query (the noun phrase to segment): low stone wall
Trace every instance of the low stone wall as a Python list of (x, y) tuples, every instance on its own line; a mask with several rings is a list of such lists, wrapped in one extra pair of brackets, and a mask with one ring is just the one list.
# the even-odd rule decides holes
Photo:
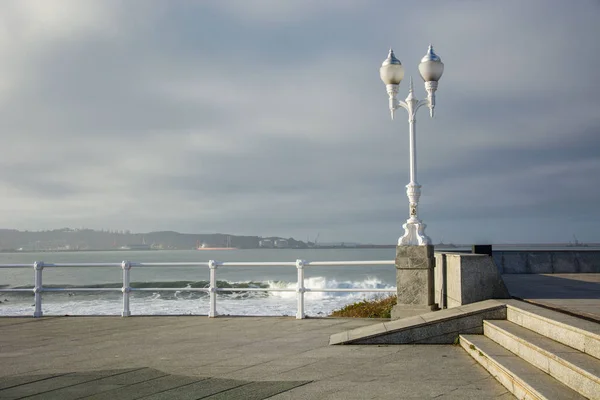
[(505, 285), (491, 257), (487, 255), (473, 254), (443, 253), (435, 253), (434, 288), (434, 298), (439, 308), (452, 308), (489, 299), (501, 299), (510, 297)]
[(584, 250), (558, 250), (554, 251), (493, 251), (493, 258), (498, 270), (502, 274), (541, 274), (564, 273), (600, 273), (600, 251), (592, 250), (588, 251)]

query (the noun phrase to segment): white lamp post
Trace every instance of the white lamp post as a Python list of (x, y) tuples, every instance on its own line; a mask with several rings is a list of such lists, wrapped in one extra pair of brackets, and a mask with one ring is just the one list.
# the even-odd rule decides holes
[(382, 64), (380, 71), (381, 80), (385, 83), (389, 98), (389, 106), (393, 120), (395, 110), (401, 107), (407, 110), (410, 132), (409, 140), (410, 150), (410, 182), (406, 187), (410, 207), (409, 218), (403, 226), (405, 231), (403, 236), (399, 238), (398, 245), (430, 245), (431, 241), (424, 232), (426, 225), (418, 217), (418, 203), (421, 193), (421, 187), (417, 180), (416, 155), (416, 113), (421, 106), (426, 105), (430, 110), (430, 116), (433, 117), (435, 105), (435, 93), (438, 86), (438, 82), (442, 75), (444, 66), (439, 57), (435, 54), (431, 45), (419, 65), (419, 72), (425, 83), (425, 88), (428, 94), (427, 99), (418, 101), (414, 96), (412, 78), (410, 82), (409, 93), (405, 102), (396, 98), (399, 89), (399, 85), (404, 76), (404, 68), (391, 49), (387, 58)]

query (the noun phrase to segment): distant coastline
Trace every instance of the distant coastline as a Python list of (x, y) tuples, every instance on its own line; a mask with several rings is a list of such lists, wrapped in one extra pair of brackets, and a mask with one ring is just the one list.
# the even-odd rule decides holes
[[(63, 252), (86, 251), (128, 251), (189, 250), (200, 249), (204, 250), (267, 249), (277, 250), (288, 249), (384, 249), (397, 247), (395, 243), (385, 244), (342, 242), (318, 242), (318, 233), (314, 239), (303, 241), (292, 238), (236, 235), (216, 233), (212, 234), (194, 234), (163, 231), (144, 233), (132, 233), (128, 231), (113, 231), (63, 228), (54, 230), (38, 231), (20, 231), (12, 229), (0, 229), (0, 252)], [(573, 235), (573, 241), (562, 243), (540, 243), (492, 244), (495, 250), (542, 250), (546, 249), (577, 250), (596, 249), (600, 248), (600, 243), (587, 243), (578, 241)], [(434, 244), (435, 250), (458, 251), (470, 251), (472, 244), (440, 243)]]
[[(276, 251), (295, 250), (299, 250), (296, 248), (251, 248), (212, 247), (208, 248), (161, 249), (153, 248), (130, 248), (126, 249), (122, 248), (92, 249), (41, 249), (37, 250), (29, 249), (20, 250), (12, 249), (0, 249), (0, 253), (60, 253), (83, 252), (148, 252), (171, 251), (191, 251), (195, 250), (206, 251), (233, 251), (262, 250)], [(566, 243), (542, 244), (510, 244), (492, 245), (493, 251), (579, 251), (600, 251), (600, 243), (591, 243), (579, 246), (573, 246)], [(338, 250), (375, 249), (392, 249), (396, 247), (395, 243), (387, 245), (371, 245), (343, 246), (322, 246), (302, 248), (305, 250), (329, 250), (333, 249)], [(471, 252), (473, 245), (457, 245), (450, 247), (443, 245), (434, 245), (435, 251), (463, 252)]]

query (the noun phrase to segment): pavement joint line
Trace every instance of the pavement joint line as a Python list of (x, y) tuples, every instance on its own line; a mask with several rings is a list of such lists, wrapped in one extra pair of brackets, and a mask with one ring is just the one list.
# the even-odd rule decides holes
[(245, 383), (234, 388), (230, 388), (223, 391), (221, 392), (225, 392), (230, 391), (236, 389), (243, 388), (254, 383), (257, 383), (261, 381), (244, 381)]
[[(196, 381), (184, 384), (179, 386), (173, 387), (153, 393), (149, 395), (145, 395), (137, 399), (142, 399), (157, 394), (167, 392), (171, 390), (176, 389), (195, 384), (199, 382), (206, 381), (211, 379), (210, 377), (196, 376), (185, 376), (193, 379), (197, 379)], [(168, 374), (163, 376), (144, 381), (142, 382), (147, 382), (154, 379), (158, 379), (163, 377), (166, 376), (183, 376), (185, 375), (173, 374)], [(133, 384), (131, 385), (125, 385), (124, 387), (135, 385)], [(111, 390), (106, 390), (108, 391), (101, 392), (99, 393), (104, 393)], [(158, 370), (158, 371), (163, 372), (163, 371)]]
[[(212, 394), (207, 397), (209, 397), (232, 390), (240, 388), (248, 385), (255, 382), (250, 381), (240, 380), (234, 380), (232, 381), (241, 382), (240, 384), (230, 388), (228, 388)], [(205, 397), (207, 396), (202, 396)]]
[[(291, 370), (283, 371), (273, 376), (276, 377), (280, 375), (287, 374), (294, 371), (295, 370), (307, 367), (316, 363), (317, 362), (313, 363), (297, 367), (293, 368)], [(347, 372), (342, 372), (340, 373), (328, 376), (328, 380), (329, 379), (344, 375)]]
[[(272, 362), (276, 360), (267, 360), (269, 361), (264, 361), (257, 364), (245, 366), (242, 366), (242, 368), (230, 371), (230, 373), (237, 372), (258, 366), (260, 366), (271, 363)], [(304, 367), (318, 362), (320, 361), (316, 361), (297, 367), (295, 367), (289, 370), (287, 370), (282, 372), (287, 372), (292, 371), (295, 369)], [(216, 363), (224, 361), (222, 360), (218, 361)], [(206, 364), (209, 365), (214, 365), (212, 364)]]
[[(151, 368), (145, 367), (132, 370), (121, 372), (114, 374), (103, 376), (93, 379), (58, 388), (53, 389), (35, 394), (34, 396), (37, 396), (61, 390), (81, 385), (85, 385), (90, 383), (115, 376), (121, 375), (126, 373)], [(85, 371), (81, 372), (72, 372), (65, 375), (70, 375), (77, 376), (78, 374), (82, 374), (93, 373), (94, 371)], [(146, 382), (166, 376), (169, 374), (164, 375), (142, 381), (140, 382)], [(134, 384), (126, 384), (122, 387), (128, 387)], [(93, 395), (103, 393), (110, 390), (106, 390), (95, 394)], [(96, 371), (97, 372), (103, 372), (101, 371)]]
[[(121, 389), (124, 388), (129, 387), (143, 383), (150, 382), (154, 380), (163, 378), (168, 376), (172, 376), (172, 375), (163, 371), (152, 368), (147, 367), (143, 367), (137, 370), (149, 369), (147, 370), (154, 370), (162, 374), (164, 374), (152, 378), (137, 382), (123, 385)], [(83, 383), (92, 382), (100, 379), (105, 378), (105, 377), (102, 377), (91, 381), (81, 382)], [(107, 390), (99, 393), (104, 393), (111, 390)], [(110, 375), (109, 374), (108, 378), (114, 375)], [(74, 386), (76, 385), (72, 385), (70, 386)]]
[[(197, 381), (186, 384), (172, 388), (167, 389), (151, 394), (138, 398), (138, 399), (142, 399), (147, 398), (153, 396), (157, 394), (163, 393), (177, 389), (182, 388), (186, 386), (194, 385), (200, 382), (208, 381), (216, 379), (219, 380), (223, 378), (205, 377), (197, 377), (202, 378)], [(208, 397), (216, 395), (225, 392), (229, 390), (236, 389), (247, 385), (254, 382), (250, 381), (238, 380), (231, 380), (238, 382), (244, 382), (240, 384), (211, 394)], [(199, 400), (208, 396), (204, 396), (198, 399)], [(196, 378), (195, 376), (191, 378)]]
[[(236, 390), (243, 387), (255, 384), (259, 384), (269, 382), (278, 382), (276, 381), (239, 381), (241, 382), (245, 382), (244, 384), (234, 387), (226, 389), (216, 393), (214, 393), (208, 396), (204, 396), (198, 400), (205, 398), (209, 398), (216, 395), (230, 391)], [(299, 387), (303, 386), (314, 381), (307, 381), (295, 386), (281, 392), (278, 392), (262, 399), (266, 399), (293, 389)], [(255, 388), (248, 393), (256, 392), (260, 390), (260, 388)]]
[[(27, 350), (32, 350), (47, 347), (48, 343), (43, 343), (45, 344), (41, 344), (34, 346), (29, 346), (28, 345)], [(91, 344), (99, 343), (105, 341), (99, 341), (97, 342), (91, 342)], [(64, 354), (64, 352), (62, 353), (59, 351), (54, 352), (56, 353), (63, 354)], [(65, 355), (65, 357), (68, 357), (70, 355)], [(52, 343), (55, 344), (56, 344), (56, 342)], [(87, 342), (86, 344), (88, 344)], [(47, 352), (46, 354), (48, 354)]]
[[(60, 373), (55, 375), (49, 376), (45, 378), (38, 379), (25, 383), (27, 384), (39, 382), (46, 380), (55, 378), (61, 376), (69, 375), (71, 373)], [(24, 385), (25, 384), (16, 384), (16, 385), (5, 387), (1, 389), (0, 390), (1, 391), (5, 390)], [(24, 376), (21, 374), (17, 374), (17, 376)], [(16, 375), (10, 375), (14, 377)]]
[[(88, 380), (86, 380), (57, 388), (48, 390), (23, 397), (19, 398), (25, 398), (33, 396), (37, 396), (57, 391), (58, 390), (64, 389), (82, 384), (93, 382), (106, 377), (113, 376), (108, 374), (107, 376)], [(63, 376), (76, 376), (80, 375), (93, 373), (94, 371), (89, 372), (69, 372), (62, 374), (52, 376), (46, 379), (41, 379), (37, 381), (33, 381), (22, 385), (13, 386), (13, 387), (29, 385), (29, 384), (44, 381), (48, 379), (52, 379), (57, 378)], [(5, 390), (9, 388), (5, 388), (1, 390)]]
[(310, 381), (306, 381), (298, 385), (283, 391), (283, 392), (276, 393), (272, 395), (265, 398), (266, 399), (271, 398), (282, 393), (288, 392), (289, 391), (300, 387), (305, 386), (314, 382), (314, 380), (308, 380)]
[[(319, 381), (312, 380), (305, 382), (305, 383), (294, 388), (289, 389), (288, 391), (292, 390), (296, 388), (304, 386), (318, 382)], [(341, 388), (334, 389), (334, 390), (327, 393), (328, 395), (332, 395), (339, 392), (343, 391), (345, 389), (340, 387)], [(274, 396), (269, 396), (272, 397)]]
[[(290, 337), (283, 336), (282, 337), (278, 337), (269, 339), (267, 339), (252, 341), (252, 343), (256, 344), (263, 343), (267, 343), (271, 342), (275, 339), (287, 339)], [(249, 344), (245, 343), (241, 343), (236, 345), (228, 347), (228, 349), (244, 348), (245, 347)]]
[[(23, 375), (35, 373), (35, 372), (40, 371), (39, 375), (43, 374), (43, 370), (42, 368), (38, 368), (38, 369), (31, 370), (27, 372), (21, 372), (13, 373), (9, 375), (6, 375), (2, 377), (0, 377), (0, 379), (6, 377), (10, 377), (21, 376)], [(64, 374), (66, 374), (65, 372)]]
[(288, 370), (280, 372), (278, 375), (285, 373), (287, 373), (293, 371), (297, 369), (303, 368), (321, 362), (319, 359), (318, 361), (310, 362), (310, 363), (295, 367), (292, 368)]
[[(263, 363), (259, 364), (258, 364), (246, 366), (240, 366), (240, 368), (229, 371), (230, 373), (235, 372), (241, 371), (245, 369), (247, 369), (253, 367), (257, 365), (261, 365)], [(204, 366), (216, 366), (213, 364), (218, 364), (218, 363), (223, 361), (224, 360), (220, 360), (213, 363), (207, 364)], [(232, 368), (236, 368), (236, 366), (231, 366)]]
[[(41, 380), (53, 378), (59, 376), (70, 375), (79, 373), (84, 374), (88, 374), (100, 371), (96, 370), (87, 370), (89, 371), (67, 372), (63, 372), (47, 378), (41, 379)], [(114, 376), (146, 369), (148, 367), (138, 367), (136, 368), (124, 369), (120, 372), (114, 374), (99, 378), (97, 379), (103, 379), (107, 377)], [(17, 376), (34, 375), (29, 373), (24, 374), (20, 373), (18, 374), (14, 374), (9, 376)], [(42, 371), (42, 369), (35, 370), (30, 372)], [(1, 389), (3, 390), (7, 388)], [(119, 370), (114, 370), (117, 371)]]
[(9, 324), (3, 324), (5, 323), (0, 324), (0, 326), (4, 327), (7, 326), (13, 326), (31, 323), (40, 322), (46, 320), (61, 318), (61, 316), (53, 316), (38, 318), (31, 317), (15, 316), (3, 316), (0, 318), (9, 320), (12, 319), (17, 319), (30, 318), (29, 320), (21, 321), (15, 323)]
[[(109, 375), (103, 376), (88, 380), (86, 380), (69, 385), (37, 393), (31, 396), (36, 396), (80, 385), (85, 384), (114, 376), (116, 376), (135, 371), (146, 369), (151, 369), (147, 367), (142, 367), (132, 370), (130, 370)], [(95, 372), (102, 372), (102, 370), (98, 371), (93, 371), (71, 372), (58, 375), (47, 378), (48, 379), (53, 379), (60, 376), (78, 376), (86, 374), (92, 374)], [(149, 379), (142, 382), (147, 382), (151, 380), (160, 378), (169, 375), (160, 370), (159, 372), (166, 374), (161, 376)], [(27, 383), (27, 384), (32, 383), (39, 382), (46, 379), (40, 380)], [(123, 387), (132, 386), (130, 385), (124, 385)], [(16, 386), (22, 386), (21, 384)], [(30, 397), (29, 395), (25, 397)]]
[[(387, 357), (398, 354), (402, 349), (398, 348), (399, 349), (394, 349), (393, 353), (382, 355), (382, 358)], [(297, 355), (301, 355), (305, 353), (314, 352), (315, 349), (308, 349), (297, 353)], [(377, 345), (377, 347), (389, 347), (389, 345)], [(325, 359), (332, 358), (334, 357), (332, 356), (330, 357), (325, 357)], [(336, 347), (331, 346), (327, 348), (336, 348)], [(358, 346), (364, 346), (362, 345), (355, 345)], [(337, 348), (340, 348), (339, 345)], [(341, 354), (342, 350), (340, 350)], [(320, 361), (315, 361), (318, 362)]]

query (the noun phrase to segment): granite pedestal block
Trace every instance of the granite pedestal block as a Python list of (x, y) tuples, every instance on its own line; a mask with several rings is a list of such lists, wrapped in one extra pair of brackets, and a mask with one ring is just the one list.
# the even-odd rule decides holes
[(395, 263), (397, 275), (397, 304), (392, 311), (392, 319), (404, 318), (410, 316), (429, 312), (438, 308), (434, 301), (434, 275), (433, 275), (435, 263), (434, 256), (434, 249), (432, 245), (420, 246), (401, 246), (397, 246)]

